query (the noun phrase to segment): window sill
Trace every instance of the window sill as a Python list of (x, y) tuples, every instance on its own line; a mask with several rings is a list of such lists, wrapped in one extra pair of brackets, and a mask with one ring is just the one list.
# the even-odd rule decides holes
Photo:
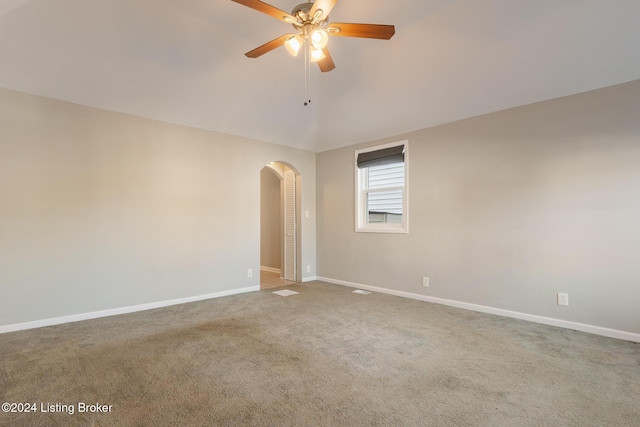
[(361, 233), (377, 233), (398, 234), (408, 234), (408, 227), (389, 227), (387, 226), (385, 227), (365, 226), (363, 227), (356, 227), (356, 232)]

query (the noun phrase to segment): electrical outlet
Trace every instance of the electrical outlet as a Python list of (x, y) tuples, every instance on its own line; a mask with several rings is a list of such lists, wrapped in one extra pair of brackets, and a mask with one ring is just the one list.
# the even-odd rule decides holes
[(311, 266), (309, 265), (307, 265), (306, 270), (307, 273), (310, 273), (311, 271)]
[(253, 271), (252, 269), (248, 269), (247, 272), (247, 276), (248, 278), (252, 278), (253, 276)]
[(422, 285), (423, 287), (427, 287), (431, 286), (429, 284), (429, 277), (423, 277), (422, 280)]
[(557, 295), (557, 304), (560, 306), (569, 306), (568, 293), (562, 293), (558, 292)]

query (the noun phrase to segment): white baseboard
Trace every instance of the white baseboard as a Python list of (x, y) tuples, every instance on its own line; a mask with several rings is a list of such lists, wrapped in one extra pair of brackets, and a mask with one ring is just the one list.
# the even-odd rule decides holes
[(433, 297), (401, 291), (355, 283), (341, 280), (318, 276), (317, 280), (329, 283), (350, 287), (363, 289), (375, 292), (382, 293), (444, 305), (480, 312), (519, 319), (563, 328), (585, 332), (598, 335), (640, 343), (640, 334), (569, 321), (524, 313), (458, 301)]
[(303, 277), (302, 280), (303, 284), (305, 282), (315, 281), (319, 279), (315, 276), (310, 276), (308, 277)]
[(0, 326), (0, 334), (55, 325), (118, 315), (181, 304), (222, 297), (261, 290), (258, 285), (249, 287), (196, 296), (156, 302), (125, 307), (72, 315), (20, 323)]
[(281, 274), (281, 270), (280, 268), (276, 268), (264, 266), (260, 266), (260, 270), (263, 271), (270, 272), (274, 273)]

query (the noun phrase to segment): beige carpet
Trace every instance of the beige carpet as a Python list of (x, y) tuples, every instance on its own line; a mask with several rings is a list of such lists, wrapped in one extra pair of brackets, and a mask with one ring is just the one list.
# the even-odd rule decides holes
[[(0, 426), (154, 426), (158, 425), (279, 426), (640, 426), (640, 345), (602, 337), (375, 293), (357, 296), (348, 288), (318, 282), (288, 287), (300, 294), (282, 298), (268, 290), (133, 314), (0, 335), (0, 402), (36, 402), (36, 413), (0, 413)], [(78, 413), (79, 403), (94, 404), (112, 405), (110, 413)], [(53, 410), (66, 404), (67, 411), (42, 413), (41, 404)]]

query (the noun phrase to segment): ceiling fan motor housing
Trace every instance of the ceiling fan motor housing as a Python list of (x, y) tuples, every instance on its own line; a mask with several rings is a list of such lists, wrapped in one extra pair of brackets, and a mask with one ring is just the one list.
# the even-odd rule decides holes
[(320, 27), (326, 27), (328, 20), (328, 16), (325, 16), (324, 19), (316, 21), (309, 13), (314, 3), (309, 2), (305, 2), (295, 6), (291, 13), (292, 16), (297, 17), (299, 21), (291, 24), (298, 30), (303, 27), (308, 25), (312, 25)]

